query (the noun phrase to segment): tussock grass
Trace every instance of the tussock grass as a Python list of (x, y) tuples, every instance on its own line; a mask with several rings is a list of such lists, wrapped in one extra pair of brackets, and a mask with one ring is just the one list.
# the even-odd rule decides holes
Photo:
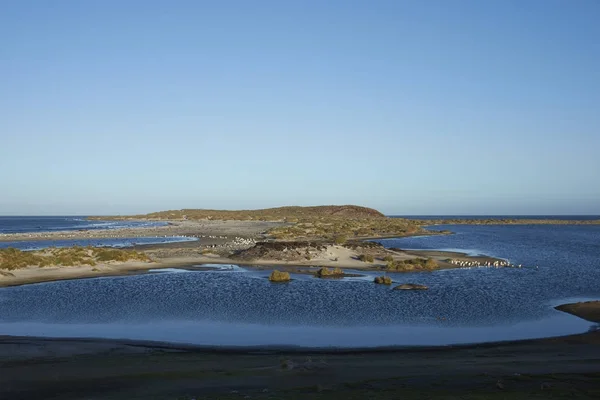
[(438, 265), (437, 261), (432, 258), (416, 258), (414, 259), (398, 261), (387, 261), (386, 271), (400, 272), (417, 271), (431, 271), (437, 269)]
[(273, 270), (269, 278), (269, 281), (274, 282), (289, 282), (291, 279), (290, 275), (288, 272), (284, 272), (277, 270)]
[(23, 251), (14, 248), (0, 249), (0, 269), (9, 270), (14, 270), (24, 268), (30, 266), (47, 267), (52, 266), (76, 266), (87, 265), (94, 266), (100, 263), (112, 262), (141, 261), (148, 262), (152, 260), (146, 255), (133, 250), (85, 247), (76, 246), (67, 248), (52, 248), (36, 251)]
[(341, 268), (337, 267), (336, 267), (332, 269), (326, 267), (322, 267), (314, 274), (318, 277), (328, 277), (343, 276), (344, 274), (343, 270)]
[(358, 257), (359, 260), (363, 262), (367, 262), (371, 263), (374, 262), (374, 258), (372, 255), (368, 254), (360, 254)]
[(338, 235), (333, 238), (333, 242), (336, 244), (341, 245), (346, 243), (348, 239), (347, 236), (342, 235)]

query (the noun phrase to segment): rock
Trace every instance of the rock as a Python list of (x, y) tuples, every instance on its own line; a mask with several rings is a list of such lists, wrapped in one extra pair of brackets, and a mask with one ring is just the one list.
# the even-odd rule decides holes
[(277, 270), (273, 270), (269, 278), (270, 282), (289, 282), (291, 279), (290, 274), (287, 272), (282, 272)]
[(392, 289), (394, 290), (428, 290), (428, 287), (424, 285), (409, 283), (405, 283), (407, 284), (402, 284), (397, 286)]
[(392, 281), (392, 280), (390, 277), (386, 276), (379, 276), (374, 279), (374, 283), (378, 284), (382, 284), (391, 285)]

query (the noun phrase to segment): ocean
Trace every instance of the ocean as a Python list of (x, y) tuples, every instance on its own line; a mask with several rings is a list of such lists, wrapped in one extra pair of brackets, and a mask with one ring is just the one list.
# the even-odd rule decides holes
[(423, 220), (450, 220), (454, 219), (473, 220), (502, 219), (517, 219), (540, 220), (562, 220), (566, 221), (581, 220), (600, 220), (600, 215), (434, 215), (436, 216), (428, 215), (391, 215), (392, 218), (401, 218)]
[(91, 230), (129, 228), (163, 226), (167, 225), (167, 222), (155, 221), (111, 221), (89, 220), (84, 216), (0, 216), (0, 234), (64, 231)]
[[(130, 221), (89, 220), (84, 216), (0, 216), (0, 238), (6, 234), (30, 234), (47, 232), (72, 231), (114, 230), (124, 228), (146, 228), (166, 226), (168, 222), (156, 221)], [(56, 247), (85, 246), (108, 247), (130, 247), (145, 244), (156, 244), (197, 240), (198, 239), (179, 236), (147, 236), (149, 237), (95, 238), (51, 240), (36, 240), (0, 241), (0, 249), (10, 247), (25, 250), (37, 250), (52, 246)]]
[(448, 229), (456, 233), (445, 236), (427, 236), (380, 240), (385, 246), (409, 249), (443, 249), (490, 255), (508, 259), (524, 268), (490, 268), (480, 267), (419, 273), (389, 273), (395, 283), (415, 283), (429, 285), (428, 291), (394, 291), (388, 286), (373, 284), (373, 277), (382, 273), (354, 271), (363, 276), (336, 280), (322, 280), (311, 276), (294, 274), (290, 284), (272, 284), (267, 280), (270, 270), (259, 271), (234, 265), (216, 266), (216, 270), (177, 269), (157, 270), (147, 274), (53, 282), (0, 289), (0, 334), (54, 336), (126, 338), (228, 346), (287, 345), (309, 347), (343, 347), (425, 345), (442, 345), (544, 337), (577, 333), (598, 329), (598, 325), (556, 310), (554, 306), (569, 302), (600, 298), (600, 225), (449, 225), (435, 228)]

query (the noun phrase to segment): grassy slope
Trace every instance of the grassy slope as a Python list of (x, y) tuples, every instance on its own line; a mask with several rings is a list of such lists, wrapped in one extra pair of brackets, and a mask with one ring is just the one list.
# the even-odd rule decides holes
[(9, 271), (24, 268), (30, 266), (46, 267), (55, 266), (73, 266), (88, 265), (93, 266), (99, 263), (113, 262), (142, 261), (151, 261), (147, 255), (131, 250), (102, 248), (84, 247), (75, 246), (67, 248), (50, 248), (39, 251), (22, 251), (14, 248), (0, 249), (0, 270), (7, 270)]

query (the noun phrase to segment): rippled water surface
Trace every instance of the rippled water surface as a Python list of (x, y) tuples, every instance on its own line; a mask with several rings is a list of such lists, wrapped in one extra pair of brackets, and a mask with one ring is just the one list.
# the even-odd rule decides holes
[(81, 216), (0, 216), (0, 234), (20, 233), (19, 234), (39, 232), (67, 231), (82, 230), (116, 229), (127, 228), (153, 227), (164, 226), (168, 224), (167, 222), (157, 221), (131, 220), (123, 221), (115, 220), (111, 221), (97, 220), (88, 220), (87, 217)]
[(17, 334), (63, 336), (93, 336), (163, 340), (203, 344), (234, 345), (367, 346), (463, 343), (556, 335), (587, 331), (591, 324), (578, 318), (553, 310), (553, 306), (565, 301), (600, 297), (600, 226), (446, 226), (438, 229), (451, 229), (456, 235), (387, 240), (381, 241), (387, 246), (406, 248), (436, 248), (461, 249), (504, 257), (527, 267), (520, 269), (498, 269), (480, 268), (447, 270), (428, 273), (390, 274), (397, 283), (411, 282), (429, 285), (429, 291), (394, 291), (389, 287), (372, 284), (373, 272), (362, 277), (337, 280), (322, 280), (304, 275), (296, 275), (290, 284), (272, 284), (266, 279), (269, 271), (247, 270), (232, 266), (213, 271), (185, 271), (177, 270), (133, 276), (64, 281), (0, 289), (0, 334)]
[(136, 245), (153, 244), (158, 244), (180, 242), (193, 241), (197, 238), (181, 236), (165, 236), (163, 237), (143, 237), (121, 238), (101, 238), (79, 239), (51, 240), (14, 241), (0, 241), (0, 249), (5, 248), (16, 248), (22, 250), (37, 250), (52, 247), (67, 247), (78, 246), (109, 247), (122, 248), (131, 247)]

